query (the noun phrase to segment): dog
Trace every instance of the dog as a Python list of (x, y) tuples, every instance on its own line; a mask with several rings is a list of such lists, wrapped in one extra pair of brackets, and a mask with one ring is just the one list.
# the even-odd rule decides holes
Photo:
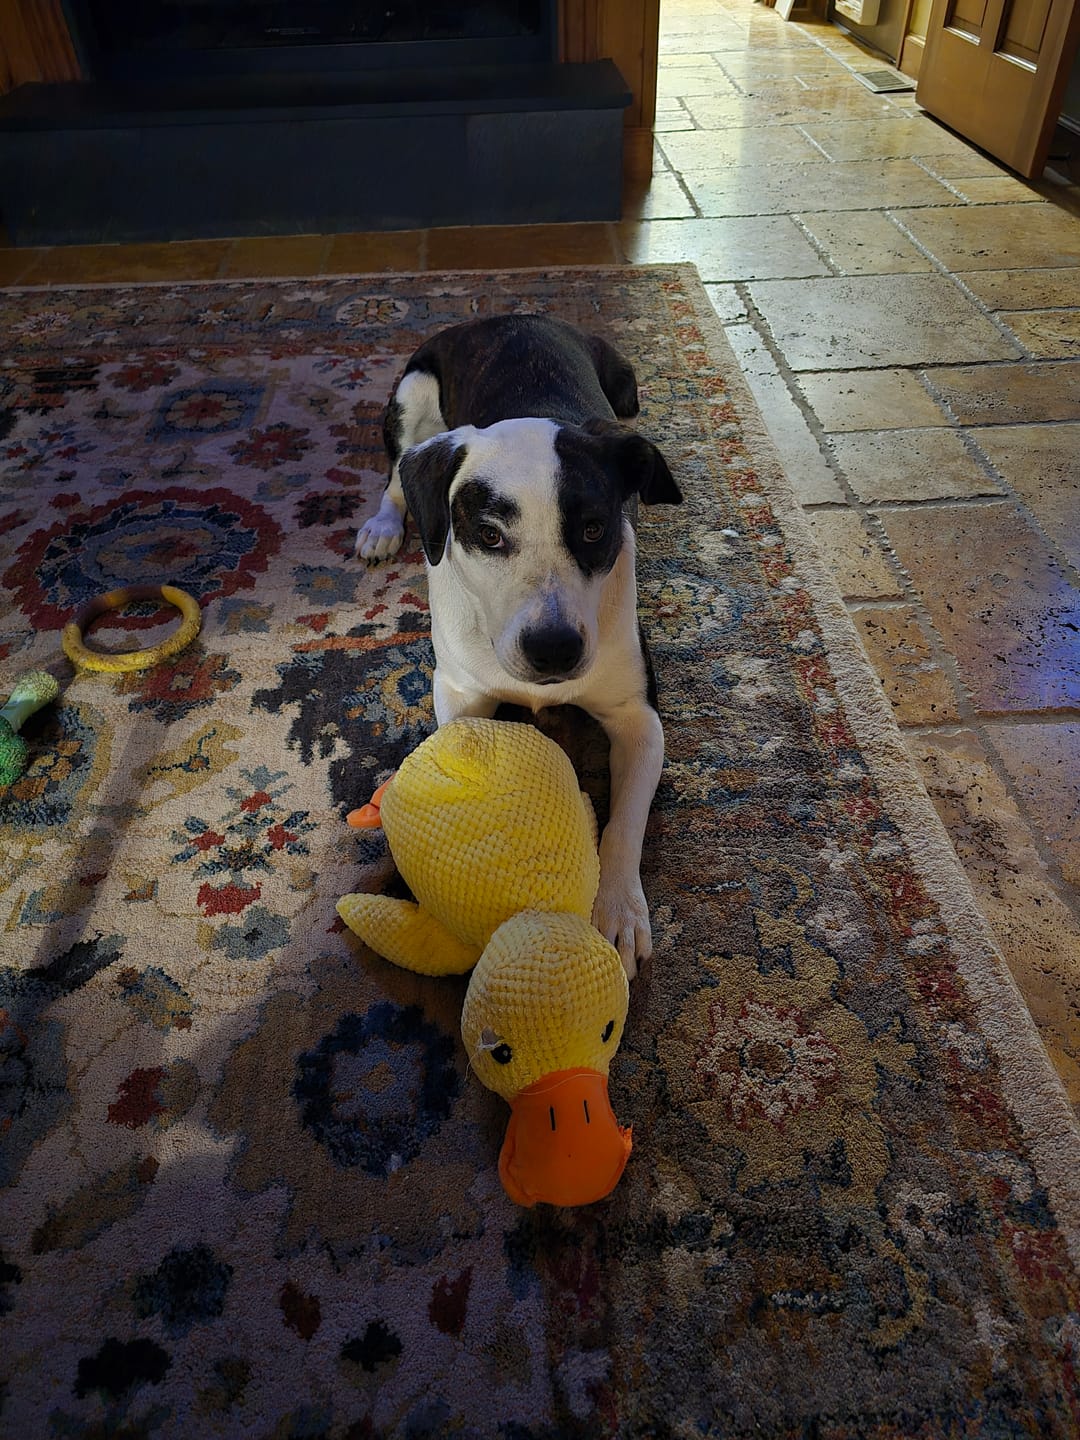
[(630, 979), (652, 950), (649, 915), (639, 875), (644, 829), (663, 764), (664, 742), (650, 660), (637, 617), (634, 525), (636, 502), (678, 504), (682, 496), (658, 447), (622, 423), (639, 413), (637, 383), (632, 365), (608, 342), (555, 318), (508, 314), (468, 321), (431, 337), (410, 358), (387, 407), (383, 434), (392, 470), (378, 510), (359, 530), (355, 552), (370, 563), (390, 556), (401, 544), (407, 511), (415, 521), (426, 558), (435, 665), (433, 701), (439, 726), (461, 716), (492, 716), (501, 702), (538, 710), (563, 703), (578, 706), (597, 719), (610, 741), (610, 816), (599, 845), (601, 876), (592, 922), (616, 946)]

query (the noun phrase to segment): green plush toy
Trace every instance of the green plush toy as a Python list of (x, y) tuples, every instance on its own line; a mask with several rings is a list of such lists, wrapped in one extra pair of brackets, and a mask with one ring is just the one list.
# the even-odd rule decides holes
[(28, 718), (56, 698), (59, 692), (58, 681), (50, 674), (43, 671), (31, 671), (20, 677), (5, 704), (0, 710), (0, 786), (12, 785), (25, 770), (29, 757), (29, 747), (18, 732)]

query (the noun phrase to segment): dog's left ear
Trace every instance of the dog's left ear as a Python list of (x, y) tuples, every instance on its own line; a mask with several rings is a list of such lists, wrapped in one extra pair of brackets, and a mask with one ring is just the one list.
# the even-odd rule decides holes
[(408, 510), (416, 524), (429, 565), (437, 566), (443, 557), (450, 524), (449, 488), (466, 455), (465, 443), (455, 443), (447, 436), (440, 436), (406, 450), (399, 459), (399, 475)]
[(620, 476), (624, 501), (636, 492), (644, 504), (680, 504), (683, 497), (659, 448), (640, 434), (614, 422), (603, 420), (589, 420), (584, 427), (586, 431), (601, 440), (606, 457)]

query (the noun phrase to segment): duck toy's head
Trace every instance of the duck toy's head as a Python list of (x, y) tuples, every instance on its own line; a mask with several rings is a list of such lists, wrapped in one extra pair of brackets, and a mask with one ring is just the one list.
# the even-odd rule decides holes
[(511, 1104), (511, 1116), (500, 1157), (499, 1174), (508, 1196), (523, 1207), (541, 1201), (560, 1206), (580, 1206), (605, 1198), (617, 1184), (632, 1149), (631, 1130), (618, 1125), (608, 1097), (608, 1070), (622, 1035), (629, 1000), (626, 973), (617, 952), (588, 922), (577, 916), (524, 912), (505, 922), (494, 934), (472, 974), (462, 1013), (462, 1035), (472, 1068), (481, 1081)]

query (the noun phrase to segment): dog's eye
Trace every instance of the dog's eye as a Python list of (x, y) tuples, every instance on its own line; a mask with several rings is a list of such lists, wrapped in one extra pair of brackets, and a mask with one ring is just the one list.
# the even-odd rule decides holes
[(609, 1020), (602, 1033), (602, 1043), (607, 1043), (613, 1033), (615, 1025), (614, 1020)]
[(492, 549), (501, 548), (504, 543), (502, 534), (495, 526), (488, 524), (482, 524), (477, 531), (482, 544), (486, 547)]
[(509, 1064), (512, 1058), (512, 1051), (509, 1045), (504, 1042), (496, 1046), (491, 1052), (492, 1058), (501, 1065)]
[(583, 537), (586, 542), (591, 543), (595, 543), (602, 539), (606, 530), (605, 524), (601, 521), (590, 521), (585, 524), (583, 530)]

